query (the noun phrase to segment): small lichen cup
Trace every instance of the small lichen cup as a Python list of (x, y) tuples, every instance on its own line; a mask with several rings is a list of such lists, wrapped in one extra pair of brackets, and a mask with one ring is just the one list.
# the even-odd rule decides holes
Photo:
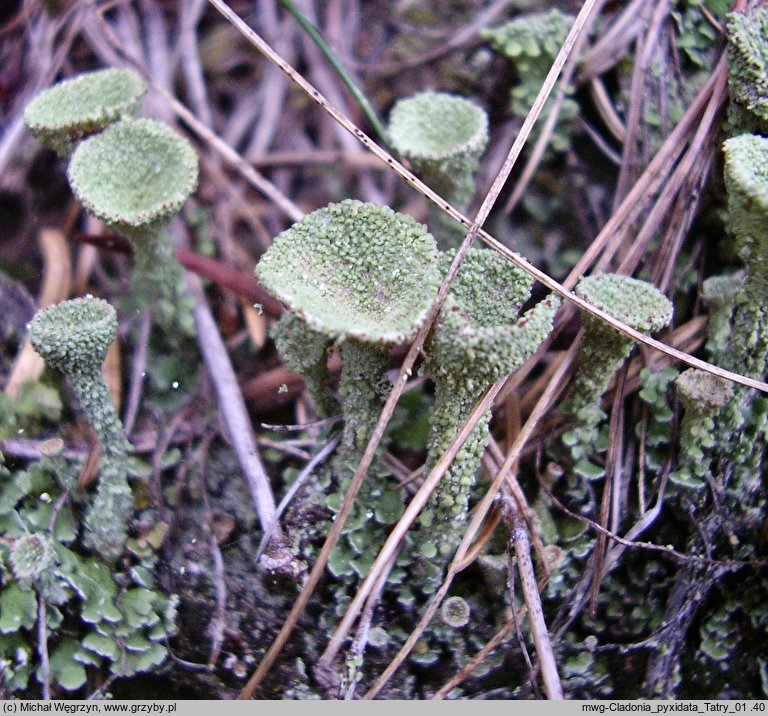
[[(564, 437), (564, 442), (570, 447), (573, 458), (577, 460), (588, 457), (595, 449), (598, 437), (598, 428), (605, 415), (600, 405), (600, 399), (607, 390), (613, 377), (631, 352), (634, 342), (599, 319), (584, 311), (582, 317), (585, 334), (579, 358), (579, 365), (573, 380), (573, 391), (571, 397), (563, 406), (563, 411), (570, 417), (573, 427)], [(652, 284), (626, 276), (615, 274), (600, 273), (581, 279), (575, 291), (578, 296), (634, 329), (647, 334), (659, 331), (670, 323), (673, 313), (672, 303)]]
[(68, 178), (73, 191), (88, 213), (131, 240), (135, 249), (134, 291), (151, 309), (156, 320), (164, 327), (174, 327), (179, 299), (180, 269), (173, 256), (173, 249), (166, 227), (197, 187), (198, 171), (197, 155), (189, 142), (163, 123), (148, 118), (114, 123), (102, 132), (81, 142), (72, 156), (68, 171)]
[[(389, 133), (393, 147), (410, 162), (414, 170), (429, 186), (461, 212), (466, 210), (474, 192), (474, 178), (480, 158), (488, 143), (488, 119), (484, 110), (473, 102), (464, 98), (440, 92), (425, 92), (397, 101), (390, 114)], [(436, 233), (441, 248), (456, 247), (465, 233), (463, 227), (429, 202), (429, 224)]]
[(96, 494), (85, 515), (86, 532), (85, 544), (111, 562), (122, 554), (127, 534), (127, 521), (132, 509), (132, 493), (127, 481), (127, 457), (130, 447), (116, 413), (108, 387), (101, 374), (101, 368), (110, 345), (116, 336), (117, 322), (115, 310), (105, 301), (90, 296), (57, 303), (38, 312), (29, 325), (29, 334), (32, 345), (49, 367), (65, 375), (75, 390), (82, 410), (96, 435), (100, 450), (100, 475)]
[[(470, 249), (461, 266), (427, 344), (425, 367), (435, 384), (435, 402), (432, 414), (426, 468), (428, 473), (456, 437), (485, 390), (520, 366), (550, 333), (559, 302), (553, 295), (520, 316), (519, 311), (530, 295), (532, 280), (527, 274), (494, 252), (482, 249)], [(462, 537), (461, 528), (466, 519), (470, 492), (488, 440), (489, 411), (480, 421), (455, 458), (420, 517), (419, 541), (422, 555), (428, 560), (439, 553), (448, 554)], [(448, 254), (441, 256), (442, 269), (446, 271), (453, 257)]]
[(140, 76), (132, 70), (122, 69), (108, 69), (83, 74), (60, 83), (38, 94), (26, 108), (24, 114), (25, 124), (40, 143), (65, 157), (70, 155), (76, 143), (86, 137), (102, 130), (116, 121), (137, 116), (146, 88)]
[(688, 368), (678, 377), (675, 384), (677, 395), (685, 411), (680, 428), (680, 454), (678, 469), (670, 475), (671, 481), (685, 488), (698, 490), (704, 487), (710, 460), (705, 453), (716, 445), (716, 419), (721, 410), (734, 397), (733, 385), (727, 381), (712, 374), (698, 369)]

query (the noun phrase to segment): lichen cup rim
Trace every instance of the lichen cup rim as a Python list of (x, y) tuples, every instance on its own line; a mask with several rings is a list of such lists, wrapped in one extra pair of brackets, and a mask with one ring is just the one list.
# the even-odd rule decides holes
[(101, 366), (108, 350), (115, 337), (117, 329), (117, 318), (115, 309), (107, 301), (90, 296), (58, 302), (43, 309), (35, 315), (29, 325), (29, 335), (34, 349), (55, 368), (70, 367), (75, 368), (85, 365)]
[(604, 273), (598, 273), (581, 278), (574, 292), (586, 301), (636, 330), (652, 333), (668, 325), (673, 316), (673, 304), (656, 287), (647, 282), (620, 274)]
[[(271, 247), (262, 257), (256, 268), (256, 277), (265, 289), (305, 322), (310, 329), (325, 334), (332, 340), (353, 339), (367, 344), (396, 345), (409, 341), (424, 323), (440, 284), (436, 243), (427, 228), (410, 217), (388, 208), (355, 200), (345, 200), (314, 211), (275, 238)], [(378, 246), (376, 252), (368, 251), (372, 245)]]
[[(72, 131), (76, 138), (80, 132), (87, 132), (116, 120), (124, 113), (129, 112), (136, 106), (146, 92), (146, 86), (140, 76), (134, 70), (118, 68), (109, 68), (85, 73), (58, 83), (38, 94), (24, 110), (24, 122), (33, 133), (46, 135), (64, 131)], [(91, 98), (88, 93), (103, 86), (107, 80), (113, 83), (115, 79), (122, 80), (122, 96), (108, 103), (104, 101), (105, 93), (101, 93), (98, 100), (89, 105), (85, 101)], [(74, 90), (76, 102), (71, 103), (71, 110), (68, 114), (64, 111), (67, 107), (66, 101)], [(49, 116), (45, 115), (52, 110), (56, 110)]]
[(141, 229), (170, 220), (197, 188), (198, 174), (198, 157), (190, 143), (164, 123), (150, 119), (136, 119), (112, 124), (102, 132), (81, 142), (73, 154), (68, 170), (68, 178), (73, 191), (88, 213), (110, 225), (120, 228)]
[[(456, 155), (483, 151), (488, 138), (488, 118), (482, 107), (467, 98), (444, 92), (426, 91), (397, 101), (391, 110), (388, 129), (393, 146), (402, 154), (407, 157), (433, 161), (451, 158)], [(434, 118), (436, 125), (443, 121), (449, 108), (456, 112), (461, 112), (468, 120), (475, 120), (471, 132), (467, 132), (449, 145), (441, 149), (428, 146), (434, 142), (435, 134), (430, 132), (429, 136), (423, 135), (417, 138), (412, 131), (414, 124), (409, 122), (409, 115), (414, 108), (418, 110), (417, 115), (421, 118), (428, 112), (434, 111), (437, 103), (441, 105)]]
[[(460, 373), (465, 376), (493, 381), (512, 371), (519, 363), (519, 356), (514, 349), (533, 327), (530, 322), (547, 325), (560, 303), (554, 296), (549, 296), (522, 315), (519, 311), (529, 298), (533, 280), (529, 275), (496, 253), (485, 249), (472, 248), (466, 256), (440, 313), (430, 343), (437, 359), (433, 369), (446, 376)], [(470, 304), (462, 294), (479, 289), (482, 295), (470, 296)], [(441, 257), (441, 262), (446, 264), (451, 256), (449, 252)], [(482, 277), (482, 285), (473, 286)], [(483, 317), (476, 315), (479, 310)]]

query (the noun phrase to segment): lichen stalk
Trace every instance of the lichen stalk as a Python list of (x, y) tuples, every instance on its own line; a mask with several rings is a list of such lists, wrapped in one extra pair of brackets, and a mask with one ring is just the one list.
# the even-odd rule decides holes
[(676, 382), (677, 395), (685, 411), (680, 426), (680, 454), (677, 470), (671, 474), (671, 480), (680, 486), (697, 490), (703, 488), (709, 469), (711, 449), (715, 446), (717, 439), (716, 419), (721, 410), (732, 398), (734, 394), (732, 385), (726, 381), (709, 373), (696, 369), (688, 369), (679, 376)]
[(302, 376), (320, 417), (329, 417), (338, 412), (339, 406), (330, 389), (328, 382), (327, 362), (331, 343), (326, 335), (312, 330), (294, 314), (285, 312), (271, 332), (278, 351), (288, 369)]
[(768, 35), (768, 8), (762, 7), (747, 13), (735, 12), (728, 15), (727, 22), (729, 77), (729, 93), (732, 101), (729, 110), (729, 117), (734, 129), (741, 131), (753, 131), (758, 130), (764, 132), (768, 129), (768, 46), (766, 42)]
[(344, 419), (344, 431), (342, 439), (342, 450), (356, 456), (361, 455), (367, 444), (390, 389), (386, 376), (389, 365), (389, 349), (350, 339), (340, 344), (339, 349), (342, 365), (339, 388)]
[[(584, 339), (579, 358), (579, 365), (573, 379), (572, 394), (563, 406), (563, 412), (570, 418), (572, 429), (563, 437), (575, 461), (588, 456), (596, 449), (600, 423), (606, 416), (600, 405), (601, 396), (608, 390), (612, 378), (633, 350), (634, 342), (590, 314), (583, 312)], [(639, 331), (650, 334), (668, 325), (672, 319), (672, 303), (652, 285), (626, 276), (611, 274), (597, 274), (581, 280), (575, 290), (579, 296)]]
[(116, 334), (117, 322), (114, 309), (103, 300), (87, 297), (58, 303), (37, 313), (30, 325), (30, 338), (33, 346), (51, 368), (64, 374), (72, 385), (84, 415), (95, 432), (100, 450), (100, 474), (96, 494), (86, 511), (85, 519), (86, 529), (85, 542), (87, 546), (112, 562), (121, 556), (127, 535), (127, 523), (132, 507), (132, 494), (127, 479), (127, 457), (130, 447), (116, 413), (107, 384), (101, 374), (101, 367), (107, 351)]
[[(431, 419), (431, 433), (425, 470), (429, 472), (455, 438), (487, 388), (514, 370), (526, 360), (550, 332), (559, 301), (553, 297), (548, 298), (519, 318), (518, 311), (528, 297), (532, 283), (529, 277), (491, 252), (474, 248), (467, 256), (437, 322), (427, 348), (426, 366), (435, 384), (435, 402)], [(428, 559), (438, 551), (446, 555), (454, 548), (461, 536), (461, 527), (466, 521), (470, 492), (488, 440), (489, 411), (479, 422), (447, 471), (420, 517), (421, 554)]]
[(768, 323), (765, 314), (768, 303), (768, 139), (748, 134), (727, 140), (724, 144), (725, 160), (725, 177), (731, 226), (736, 240), (736, 247), (747, 268), (747, 275), (735, 309), (733, 321), (734, 328), (725, 360), (725, 367), (755, 378), (762, 378), (768, 364)]

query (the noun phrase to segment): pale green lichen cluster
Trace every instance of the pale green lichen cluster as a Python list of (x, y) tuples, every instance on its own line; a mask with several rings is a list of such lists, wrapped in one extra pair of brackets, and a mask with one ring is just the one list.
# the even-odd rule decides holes
[(686, 488), (701, 489), (706, 485), (705, 479), (709, 471), (709, 458), (706, 453), (715, 446), (717, 438), (716, 419), (721, 410), (733, 397), (733, 388), (730, 383), (710, 373), (697, 369), (688, 369), (679, 376), (676, 382), (677, 395), (681, 404), (685, 411), (680, 427), (680, 456), (678, 462), (678, 469), (670, 476), (673, 482)]
[[(392, 145), (401, 156), (408, 160), (416, 173), (437, 193), (460, 211), (465, 212), (474, 192), (474, 178), (479, 165), (479, 160), (488, 143), (488, 118), (483, 109), (473, 102), (464, 98), (440, 92), (423, 92), (412, 97), (399, 100), (393, 108), (390, 117), (389, 132)], [(437, 233), (442, 249), (456, 244), (464, 236), (464, 228), (430, 203), (429, 223)]]
[(71, 157), (67, 174), (71, 188), (88, 213), (130, 239), (135, 249), (134, 294), (140, 303), (151, 307), (155, 320), (166, 331), (194, 334), (194, 327), (190, 314), (191, 300), (185, 293), (181, 271), (174, 258), (172, 243), (165, 228), (197, 186), (198, 168), (197, 155), (188, 141), (159, 121), (135, 118), (145, 88), (140, 78), (131, 71), (107, 70), (85, 75), (57, 85), (38, 96), (27, 109), (25, 117), (30, 128), (44, 143), (53, 141)]
[[(572, 395), (562, 408), (574, 427), (562, 437), (574, 460), (578, 461), (586, 458), (597, 449), (599, 426), (605, 416), (600, 404), (601, 397), (607, 390), (613, 376), (629, 355), (634, 345), (633, 341), (589, 313), (583, 312), (582, 316), (585, 334), (577, 371), (574, 377)], [(647, 334), (653, 333), (668, 325), (672, 318), (673, 308), (671, 302), (651, 284), (630, 277), (614, 274), (597, 274), (581, 279), (576, 289), (577, 295), (632, 328)]]
[[(343, 489), (368, 441), (390, 387), (386, 378), (390, 347), (410, 341), (423, 324), (440, 284), (435, 241), (423, 225), (390, 209), (351, 199), (316, 210), (278, 236), (256, 266), (256, 276), (263, 287), (290, 310), (293, 318), (285, 320), (291, 334), (277, 341), (289, 349), (290, 366), (310, 368), (309, 383), (315, 391), (328, 391), (323, 362), (328, 343), (337, 342), (343, 366), (339, 387), (344, 426), (341, 445), (333, 465)], [(369, 476), (357, 498), (362, 510), (348, 525), (350, 548), (357, 554), (371, 550), (370, 541), (360, 539), (369, 518), (385, 525), (397, 518), (401, 505), (398, 493)], [(340, 571), (348, 567), (340, 564), (339, 553), (331, 561)], [(375, 538), (384, 536), (377, 527)]]
[[(521, 317), (518, 311), (529, 297), (532, 281), (527, 274), (495, 253), (473, 248), (466, 257), (437, 320), (427, 347), (426, 367), (435, 383), (435, 404), (432, 414), (426, 471), (430, 470), (453, 441), (485, 390), (520, 366), (536, 349), (552, 330), (552, 322), (560, 301), (552, 297), (544, 300)], [(419, 534), (422, 555), (428, 559), (438, 551), (449, 553), (461, 536), (461, 527), (466, 518), (470, 491), (488, 440), (489, 410), (468, 438), (422, 513)], [(443, 271), (448, 268), (451, 256), (442, 256)]]
[[(517, 18), (499, 27), (480, 30), (480, 36), (491, 43), (492, 47), (513, 62), (519, 81), (511, 90), (511, 109), (516, 116), (526, 117), (530, 110), (548, 72), (574, 21), (574, 17), (554, 9), (549, 11), (531, 14)], [(559, 127), (550, 140), (550, 148), (557, 153), (569, 147), (572, 120), (579, 114), (579, 106), (573, 99), (566, 97), (561, 105), (558, 122)], [(548, 114), (549, 103), (544, 106), (543, 117)]]
[(109, 390), (101, 374), (101, 367), (109, 347), (116, 335), (117, 321), (114, 309), (106, 301), (90, 297), (58, 303), (38, 312), (30, 324), (29, 333), (33, 347), (45, 360), (49, 367), (62, 373), (69, 379), (77, 394), (81, 408), (96, 434), (100, 449), (101, 470), (96, 496), (86, 513), (87, 545), (107, 559), (115, 561), (122, 553), (127, 535), (127, 520), (133, 505), (131, 489), (128, 484), (126, 463), (130, 445), (126, 439), (112, 402)]
[(730, 109), (732, 123), (743, 131), (764, 130), (768, 129), (768, 44), (765, 39), (768, 35), (768, 8), (760, 7), (749, 13), (732, 13), (728, 15), (727, 25), (729, 72), (729, 91), (732, 102)]
[(155, 555), (133, 556), (129, 574), (103, 564), (102, 555), (86, 556), (80, 555), (78, 505), (84, 496), (76, 489), (76, 473), (58, 453), (62, 444), (58, 439), (43, 447), (44, 458), (12, 473), (5, 469), (0, 454), (0, 523), (5, 540), (0, 545), (0, 561), (6, 573), (0, 591), (0, 677), (6, 690), (17, 695), (32, 687), (31, 678), (42, 680), (37, 633), (40, 604), (44, 602), (50, 668), (48, 678), (53, 687), (72, 693), (84, 687), (88, 678), (87, 669), (104, 669), (117, 676), (128, 676), (157, 667), (167, 658), (166, 640), (175, 632), (176, 597), (168, 597), (155, 590), (151, 574), (157, 560)]
[(119, 122), (78, 145), (69, 164), (68, 177), (73, 191), (88, 213), (101, 220), (132, 241), (135, 250), (134, 293), (151, 306), (156, 320), (165, 328), (184, 323), (175, 316), (183, 300), (180, 269), (174, 258), (172, 245), (166, 226), (197, 187), (198, 167), (197, 155), (189, 142), (161, 122), (149, 119), (140, 119), (128, 122)]
[(141, 101), (146, 89), (141, 77), (130, 69), (107, 69), (80, 75), (41, 92), (29, 105), (24, 112), (25, 124), (40, 143), (54, 150), (62, 156), (69, 156), (77, 142), (89, 135), (102, 130), (114, 122), (135, 117), (138, 113)]

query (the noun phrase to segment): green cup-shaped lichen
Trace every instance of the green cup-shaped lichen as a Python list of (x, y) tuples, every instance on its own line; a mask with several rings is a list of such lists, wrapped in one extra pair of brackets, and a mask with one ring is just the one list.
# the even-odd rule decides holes
[(734, 314), (734, 329), (724, 361), (725, 367), (756, 378), (762, 377), (768, 363), (768, 329), (764, 312), (768, 306), (768, 139), (748, 134), (727, 140), (724, 144), (725, 160), (725, 177), (731, 226), (736, 239), (736, 246), (747, 267), (747, 274), (742, 293)]
[(101, 133), (82, 142), (73, 154), (68, 171), (70, 184), (76, 196), (89, 214), (101, 220), (130, 239), (135, 246), (135, 293), (152, 307), (157, 320), (166, 327), (173, 323), (179, 298), (177, 294), (180, 270), (174, 259), (172, 246), (165, 228), (197, 186), (198, 158), (190, 143), (163, 123), (148, 119), (114, 123)]
[(29, 327), (30, 340), (34, 348), (45, 360), (48, 366), (62, 373), (69, 379), (77, 394), (82, 410), (96, 434), (100, 449), (101, 468), (97, 493), (85, 516), (87, 545), (110, 560), (117, 559), (122, 553), (127, 531), (127, 520), (132, 508), (132, 494), (127, 481), (126, 460), (129, 446), (114, 408), (108, 387), (101, 374), (101, 367), (109, 347), (116, 335), (117, 323), (115, 311), (106, 301), (90, 297), (60, 302), (37, 313)]
[(262, 286), (315, 331), (324, 334), (331, 340), (352, 340), (373, 345), (386, 346), (402, 344), (413, 338), (423, 324), (439, 286), (436, 243), (425, 227), (409, 217), (386, 208), (353, 200), (347, 200), (313, 212), (278, 236), (256, 266), (256, 276)]
[[(358, 449), (364, 442), (378, 414), (362, 407), (379, 394), (382, 374), (386, 369), (388, 346), (402, 344), (411, 339), (422, 325), (439, 286), (435, 241), (425, 228), (410, 218), (383, 207), (348, 200), (315, 211), (277, 237), (256, 268), (256, 276), (265, 289), (277, 298), (315, 334), (324, 336), (326, 341), (340, 341), (343, 367), (340, 391), (344, 400), (343, 410), (347, 422), (345, 442), (350, 449)], [(290, 356), (293, 364), (316, 364), (318, 347), (313, 343), (306, 358)], [(359, 400), (360, 413), (350, 407)]]
[(440, 616), (443, 622), (446, 626), (456, 629), (466, 626), (469, 622), (471, 614), (470, 607), (466, 600), (458, 596), (453, 596), (445, 600), (441, 606)]
[(119, 120), (136, 116), (146, 88), (140, 76), (131, 70), (117, 69), (108, 69), (84, 74), (56, 85), (42, 92), (29, 104), (24, 113), (24, 122), (39, 142), (63, 156), (70, 154), (76, 142), (89, 135), (102, 130), (110, 124)]
[[(442, 309), (427, 347), (427, 367), (435, 384), (435, 398), (426, 470), (430, 470), (453, 441), (485, 390), (520, 366), (550, 333), (559, 301), (550, 296), (521, 317), (518, 312), (529, 296), (532, 282), (529, 276), (494, 252), (472, 248), (465, 259)], [(422, 553), (428, 558), (438, 549), (444, 553), (450, 551), (461, 536), (460, 529), (466, 518), (470, 490), (488, 440), (489, 413), (479, 423), (457, 455), (421, 516)], [(442, 258), (444, 270), (450, 264), (450, 255)]]
[(710, 460), (706, 452), (715, 446), (716, 438), (716, 418), (723, 407), (732, 399), (734, 392), (730, 383), (710, 373), (697, 369), (687, 369), (678, 378), (676, 382), (677, 395), (685, 411), (680, 428), (680, 457), (678, 470), (670, 475), (671, 480), (677, 484), (687, 488), (699, 489), (704, 486)]
[[(564, 438), (575, 459), (587, 457), (594, 449), (598, 434), (598, 428), (605, 415), (600, 406), (600, 399), (608, 388), (612, 377), (629, 355), (634, 345), (633, 341), (585, 311), (582, 315), (585, 336), (574, 381), (573, 394), (563, 408), (576, 425)], [(597, 274), (581, 279), (576, 289), (577, 295), (635, 330), (648, 334), (653, 333), (668, 325), (672, 318), (673, 308), (671, 302), (651, 284), (630, 277), (614, 274)]]
[[(474, 189), (473, 179), (488, 141), (488, 119), (483, 109), (471, 101), (445, 93), (425, 92), (397, 102), (390, 115), (389, 133), (394, 148), (412, 164), (413, 168), (430, 187), (461, 211), (466, 211)], [(464, 233), (463, 228), (430, 203), (430, 223), (439, 229), (441, 243), (454, 246)]]
[[(386, 378), (390, 346), (404, 343), (412, 339), (423, 324), (437, 292), (440, 280), (435, 242), (424, 226), (387, 208), (348, 199), (313, 212), (276, 238), (256, 267), (256, 277), (265, 289), (283, 303), (314, 334), (324, 336), (326, 341), (337, 341), (342, 362), (342, 373), (339, 388), (345, 425), (336, 467), (343, 477), (347, 475), (367, 443), (389, 387)], [(303, 356), (290, 355), (291, 365), (321, 366), (323, 342), (308, 341)], [(360, 503), (375, 512), (375, 491), (381, 498), (382, 490), (367, 480), (359, 497)], [(291, 351), (302, 345), (300, 340), (291, 339)], [(311, 380), (317, 385), (322, 376), (315, 371)]]
[(768, 8), (762, 6), (751, 13), (729, 13), (727, 23), (730, 96), (741, 112), (731, 110), (735, 116), (735, 124), (749, 130), (755, 129), (768, 130)]

